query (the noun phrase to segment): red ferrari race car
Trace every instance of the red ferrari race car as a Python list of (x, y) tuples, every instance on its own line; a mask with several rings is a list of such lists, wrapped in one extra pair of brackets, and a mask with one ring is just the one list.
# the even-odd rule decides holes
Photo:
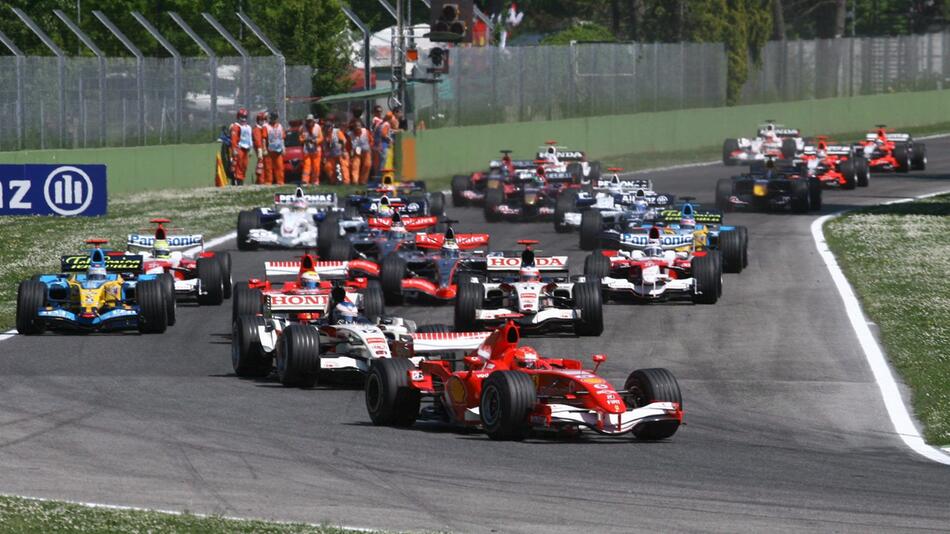
[(300, 140), (300, 135), (303, 122), (300, 119), (290, 120), (285, 140), (285, 150), (283, 156), (285, 180), (286, 183), (295, 182), (300, 182), (302, 176), (303, 164), (303, 146)]
[(817, 178), (827, 188), (853, 189), (857, 186), (865, 187), (869, 185), (870, 175), (870, 167), (867, 160), (862, 156), (862, 152), (845, 145), (829, 144), (825, 137), (818, 137), (817, 145), (807, 145), (804, 149), (801, 159), (807, 175)]
[(862, 153), (868, 161), (870, 169), (875, 172), (890, 171), (895, 171), (899, 173), (906, 173), (912, 170), (925, 170), (927, 162), (926, 147), (924, 143), (913, 140), (910, 134), (904, 133), (888, 132), (885, 125), (878, 125), (876, 131), (867, 133), (865, 139), (855, 144), (855, 148)]
[[(333, 288), (345, 288), (347, 300), (356, 304), (360, 312), (371, 321), (377, 320), (385, 312), (382, 294), (378, 281), (371, 279), (379, 275), (375, 263), (362, 260), (344, 261), (318, 261), (313, 255), (307, 254), (297, 260), (265, 262), (265, 279), (251, 278), (246, 285), (235, 286), (233, 298), (232, 322), (239, 317), (260, 315), (266, 312), (280, 311), (288, 313), (306, 310), (296, 318), (303, 321), (315, 320), (326, 314), (330, 305)], [(293, 276), (291, 281), (275, 282), (271, 277), (282, 277)]]
[[(373, 362), (365, 384), (366, 406), (372, 422), (377, 425), (410, 426), (419, 418), (445, 422), (461, 427), (481, 427), (494, 440), (521, 440), (533, 429), (559, 431), (572, 435), (585, 428), (604, 435), (633, 434), (637, 439), (656, 440), (671, 437), (680, 426), (683, 416), (683, 404), (678, 383), (669, 370), (658, 368), (636, 370), (629, 375), (622, 389), (618, 390), (595, 373), (607, 357), (601, 353), (593, 356), (595, 366), (592, 371), (585, 370), (581, 360), (543, 357), (533, 348), (519, 345), (519, 329), (512, 323), (508, 323), (495, 331), (463, 358), (465, 370), (454, 371), (455, 360), (439, 359), (422, 360), (417, 367), (409, 358), (380, 359)], [(420, 410), (423, 399), (431, 403)]]

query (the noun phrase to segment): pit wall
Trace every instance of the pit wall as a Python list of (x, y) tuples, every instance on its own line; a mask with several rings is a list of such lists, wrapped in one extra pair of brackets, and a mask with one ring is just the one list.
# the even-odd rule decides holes
[(791, 127), (800, 128), (807, 136), (828, 133), (862, 131), (883, 123), (893, 127), (920, 127), (950, 122), (950, 90), (899, 93), (717, 108), (707, 108), (547, 121), (447, 128), (418, 132), (412, 136), (406, 134), (398, 145), (397, 166), (407, 178), (429, 179), (467, 173), (482, 168), (503, 149), (511, 149), (515, 158), (530, 157), (546, 140), (555, 140), (561, 145), (586, 151), (588, 158), (602, 160), (608, 165), (610, 156), (642, 153), (684, 151), (721, 146), (724, 138), (752, 135), (757, 125), (767, 119), (774, 119)]

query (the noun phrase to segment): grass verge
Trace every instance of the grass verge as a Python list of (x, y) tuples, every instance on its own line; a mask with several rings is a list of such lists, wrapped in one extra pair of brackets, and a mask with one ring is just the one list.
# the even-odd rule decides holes
[(855, 289), (866, 314), (880, 328), (880, 337), (886, 353), (906, 384), (911, 388), (914, 411), (924, 427), (926, 441), (936, 445), (950, 445), (950, 276), (950, 239), (950, 194), (909, 203), (872, 207), (852, 212), (828, 222), (824, 228), (825, 236), (844, 273)]
[(102, 508), (55, 501), (35, 500), (16, 497), (0, 497), (0, 531), (19, 534), (72, 533), (94, 534), (99, 533), (165, 533), (238, 534), (242, 533), (255, 534), (345, 534), (363, 532), (328, 526), (317, 526), (289, 523), (275, 523), (257, 520), (239, 520), (210, 516), (198, 516), (186, 513), (176, 514), (148, 511)]

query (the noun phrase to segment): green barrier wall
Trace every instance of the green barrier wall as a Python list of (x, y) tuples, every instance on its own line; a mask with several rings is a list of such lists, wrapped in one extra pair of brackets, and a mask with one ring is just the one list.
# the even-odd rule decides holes
[(13, 152), (0, 152), (0, 163), (22, 164), (27, 163), (59, 163), (68, 164), (101, 163), (107, 165), (108, 187), (110, 193), (172, 188), (190, 188), (214, 185), (215, 155), (220, 145), (215, 142), (197, 145), (169, 145), (123, 148), (71, 149), (55, 150), (29, 150)]
[(902, 93), (719, 108), (707, 108), (618, 116), (608, 116), (550, 121), (447, 128), (418, 132), (415, 136), (415, 155), (404, 154), (400, 161), (415, 160), (417, 178), (434, 178), (469, 172), (481, 168), (502, 149), (512, 149), (514, 158), (530, 156), (545, 140), (554, 140), (567, 147), (585, 150), (591, 159), (604, 159), (614, 155), (689, 150), (720, 146), (725, 138), (752, 134), (757, 124), (767, 119), (774, 119), (789, 126), (799, 128), (808, 135), (866, 130), (882, 122), (893, 127), (925, 126), (950, 121), (950, 90)]

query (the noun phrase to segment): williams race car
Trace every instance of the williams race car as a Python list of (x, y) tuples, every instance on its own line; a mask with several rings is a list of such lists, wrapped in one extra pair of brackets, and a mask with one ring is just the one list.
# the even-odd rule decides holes
[(786, 128), (770, 120), (759, 126), (756, 137), (752, 138), (736, 138), (726, 139), (723, 144), (723, 161), (725, 165), (736, 165), (740, 163), (751, 163), (757, 161), (763, 161), (769, 158), (784, 159), (793, 159), (803, 151), (805, 143), (798, 129)]
[(790, 209), (794, 213), (803, 213), (821, 208), (822, 200), (822, 183), (815, 177), (810, 177), (804, 165), (769, 159), (762, 163), (753, 164), (749, 173), (718, 180), (716, 186), (716, 208), (722, 211), (745, 209), (752, 209), (762, 211)]
[(297, 188), (294, 194), (275, 194), (275, 206), (271, 208), (261, 208), (239, 212), (237, 226), (237, 245), (240, 250), (253, 250), (259, 247), (282, 248), (317, 248), (318, 226), (334, 209), (337, 203), (336, 193), (305, 194), (301, 188)]

